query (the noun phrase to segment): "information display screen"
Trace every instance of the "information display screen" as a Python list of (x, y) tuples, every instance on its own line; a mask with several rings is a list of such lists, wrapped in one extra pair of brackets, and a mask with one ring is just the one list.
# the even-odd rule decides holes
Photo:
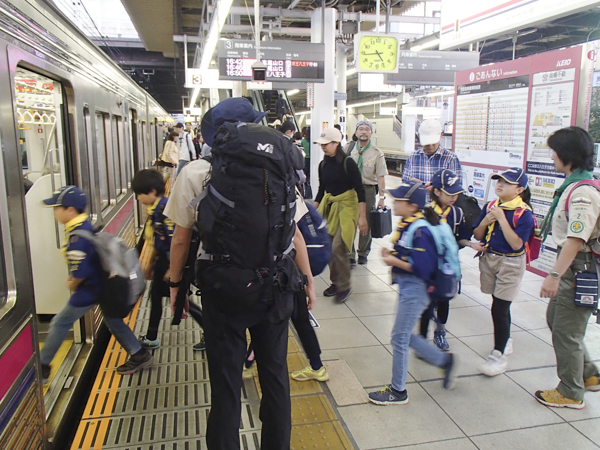
[[(261, 42), (261, 62), (267, 66), (266, 81), (307, 82), (324, 82), (324, 45), (283, 41)], [(232, 40), (220, 40), (218, 46), (218, 56), (219, 80), (234, 80), (247, 81), (251, 80), (252, 74), (251, 66), (256, 62), (256, 52), (255, 45), (252, 41)]]

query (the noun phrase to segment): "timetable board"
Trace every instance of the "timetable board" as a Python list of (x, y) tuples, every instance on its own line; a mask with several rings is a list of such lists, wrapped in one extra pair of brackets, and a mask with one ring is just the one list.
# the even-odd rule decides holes
[[(495, 182), (488, 177), (510, 167), (520, 167), (526, 171), (532, 196), (531, 200), (535, 216), (540, 224), (548, 212), (555, 190), (563, 183), (564, 175), (556, 172), (551, 157), (551, 151), (546, 144), (548, 136), (559, 129), (574, 125), (587, 129), (589, 124), (593, 73), (596, 56), (595, 43), (590, 43), (579, 46), (463, 71), (456, 73), (453, 147), (467, 175), (467, 192), (476, 197), (482, 204), (495, 198), (494, 190)], [(540, 274), (549, 273), (556, 259), (556, 247), (551, 236), (545, 241), (542, 256), (531, 264), (530, 270)]]

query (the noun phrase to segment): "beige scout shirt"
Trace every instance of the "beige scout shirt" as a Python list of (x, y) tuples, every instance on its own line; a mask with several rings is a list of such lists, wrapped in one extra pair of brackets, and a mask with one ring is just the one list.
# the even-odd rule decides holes
[[(600, 192), (592, 186), (580, 186), (572, 195), (570, 199), (569, 212), (569, 219), (567, 220), (565, 209), (566, 205), (566, 201), (575, 184), (566, 188), (559, 201), (552, 222), (552, 235), (555, 242), (558, 246), (563, 246), (569, 236), (581, 239), (585, 242), (589, 241), (600, 236), (600, 227), (597, 220), (600, 216)], [(583, 244), (579, 251), (590, 252), (589, 246)]]
[[(377, 185), (377, 177), (388, 175), (387, 165), (386, 167), (385, 157), (382, 151), (372, 144), (362, 155), (363, 164), (362, 179), (363, 184), (368, 185)], [(359, 155), (358, 148), (358, 142), (356, 142), (350, 156), (358, 165), (358, 159)], [(347, 154), (349, 147), (352, 143), (349, 143), (344, 150)]]

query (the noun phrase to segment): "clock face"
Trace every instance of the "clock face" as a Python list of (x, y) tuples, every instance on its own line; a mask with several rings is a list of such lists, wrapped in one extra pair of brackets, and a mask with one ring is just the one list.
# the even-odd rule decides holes
[(397, 62), (398, 42), (396, 37), (381, 35), (375, 35), (371, 36), (362, 36), (360, 40), (359, 51), (359, 65), (360, 69), (365, 71), (386, 72), (396, 71), (397, 67)]

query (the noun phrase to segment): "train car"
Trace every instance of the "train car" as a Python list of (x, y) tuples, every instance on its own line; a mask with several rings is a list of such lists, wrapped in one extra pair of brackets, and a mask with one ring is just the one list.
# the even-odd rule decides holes
[(93, 363), (102, 322), (100, 311), (96, 307), (75, 325), (52, 364), (51, 383), (43, 386), (38, 354), (48, 327), (48, 319), (62, 308), (69, 296), (65, 283), (67, 269), (59, 251), (65, 232), (54, 220), (52, 209), (40, 207), (39, 202), (63, 184), (76, 184), (90, 196), (89, 215), (94, 224), (134, 245), (143, 221), (142, 213), (129, 186), (133, 172), (151, 166), (162, 146), (162, 125), (171, 119), (154, 100), (60, 13), (51, 1), (33, 0), (0, 1), (0, 199), (0, 293), (0, 449), (46, 449), (64, 426), (86, 368)]

